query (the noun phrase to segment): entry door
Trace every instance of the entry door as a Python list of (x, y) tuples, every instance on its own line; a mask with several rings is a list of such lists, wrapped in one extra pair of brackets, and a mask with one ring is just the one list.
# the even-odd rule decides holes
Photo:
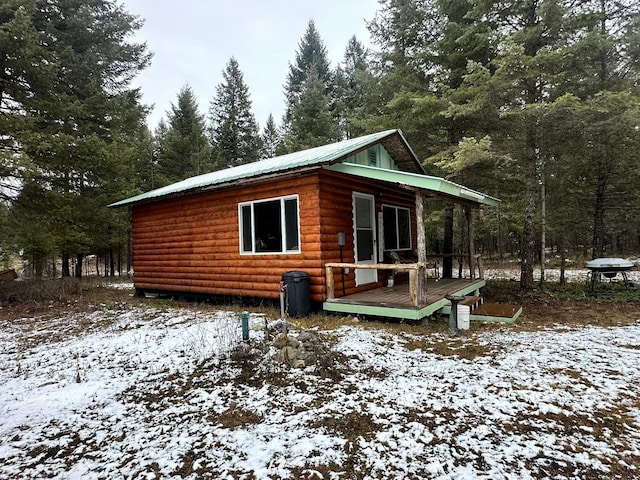
[[(377, 263), (376, 252), (375, 208), (375, 198), (371, 195), (353, 192), (353, 201), (354, 234), (355, 242), (354, 248), (355, 252), (355, 263), (368, 264), (373, 264)], [(373, 269), (356, 269), (355, 274), (356, 286), (369, 283), (377, 282), (377, 270)]]

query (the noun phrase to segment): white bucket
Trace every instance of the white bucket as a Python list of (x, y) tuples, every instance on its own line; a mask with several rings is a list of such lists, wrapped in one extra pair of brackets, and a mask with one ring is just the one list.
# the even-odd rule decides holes
[(458, 329), (463, 330), (468, 330), (470, 322), (470, 306), (466, 305), (457, 305), (457, 325)]

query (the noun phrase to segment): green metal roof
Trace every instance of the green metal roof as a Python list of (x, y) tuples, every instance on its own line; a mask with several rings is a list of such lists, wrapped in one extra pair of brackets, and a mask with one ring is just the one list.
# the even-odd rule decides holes
[[(499, 200), (440, 178), (426, 175), (420, 163), (403, 136), (400, 130), (394, 129), (280, 156), (201, 175), (110, 204), (109, 207), (117, 207), (155, 200), (160, 198), (197, 193), (237, 182), (255, 179), (265, 175), (283, 172), (290, 172), (306, 168), (324, 166), (330, 170), (386, 182), (437, 192), (447, 196), (463, 199), (471, 203), (490, 205), (497, 205)], [(402, 170), (391, 170), (348, 163), (340, 163), (356, 153), (377, 144), (382, 144)]]
[(394, 170), (390, 170), (367, 166), (349, 163), (341, 163), (328, 166), (326, 168), (333, 171), (380, 181), (392, 183), (416, 189), (435, 192), (448, 196), (464, 200), (473, 203), (495, 206), (499, 205), (499, 200), (492, 197), (439, 177)]
[(418, 160), (399, 130), (394, 129), (305, 150), (234, 167), (189, 178), (185, 180), (129, 198), (110, 204), (109, 208), (133, 204), (162, 197), (201, 191), (211, 187), (262, 176), (268, 174), (293, 170), (305, 167), (332, 163), (343, 159), (365, 148), (378, 143), (388, 144), (388, 149), (394, 158), (398, 157), (401, 168), (424, 172)]

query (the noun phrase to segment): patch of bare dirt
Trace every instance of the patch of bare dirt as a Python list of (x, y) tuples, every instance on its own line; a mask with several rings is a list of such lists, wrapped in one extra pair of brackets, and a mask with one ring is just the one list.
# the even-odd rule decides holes
[(602, 326), (619, 326), (635, 324), (640, 320), (640, 301), (632, 301), (611, 303), (595, 300), (567, 300), (543, 298), (533, 298), (523, 303), (523, 313), (514, 325), (514, 328), (522, 330), (535, 330), (541, 328), (546, 328), (554, 324), (573, 326), (595, 325)]

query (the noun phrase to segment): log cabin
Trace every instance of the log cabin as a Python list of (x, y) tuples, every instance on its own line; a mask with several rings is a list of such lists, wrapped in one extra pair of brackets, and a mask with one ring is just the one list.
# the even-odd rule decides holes
[[(438, 177), (428, 176), (400, 130), (389, 130), (201, 175), (114, 203), (110, 207), (130, 207), (134, 284), (138, 296), (148, 293), (277, 300), (281, 296), (283, 273), (295, 271), (307, 273), (309, 303), (329, 311), (413, 319), (420, 319), (447, 305), (444, 295), (478, 293), (485, 280), (474, 275), (476, 259), (471, 240), (467, 254), (471, 279), (441, 291), (429, 288), (428, 267), (433, 259), (426, 250), (423, 223), (424, 198), (437, 197), (464, 207), (466, 212), (485, 206), (495, 206), (499, 200)], [(410, 260), (403, 262), (389, 260), (388, 252), (397, 252)], [(402, 278), (403, 273), (408, 280), (396, 283), (389, 279)]]

